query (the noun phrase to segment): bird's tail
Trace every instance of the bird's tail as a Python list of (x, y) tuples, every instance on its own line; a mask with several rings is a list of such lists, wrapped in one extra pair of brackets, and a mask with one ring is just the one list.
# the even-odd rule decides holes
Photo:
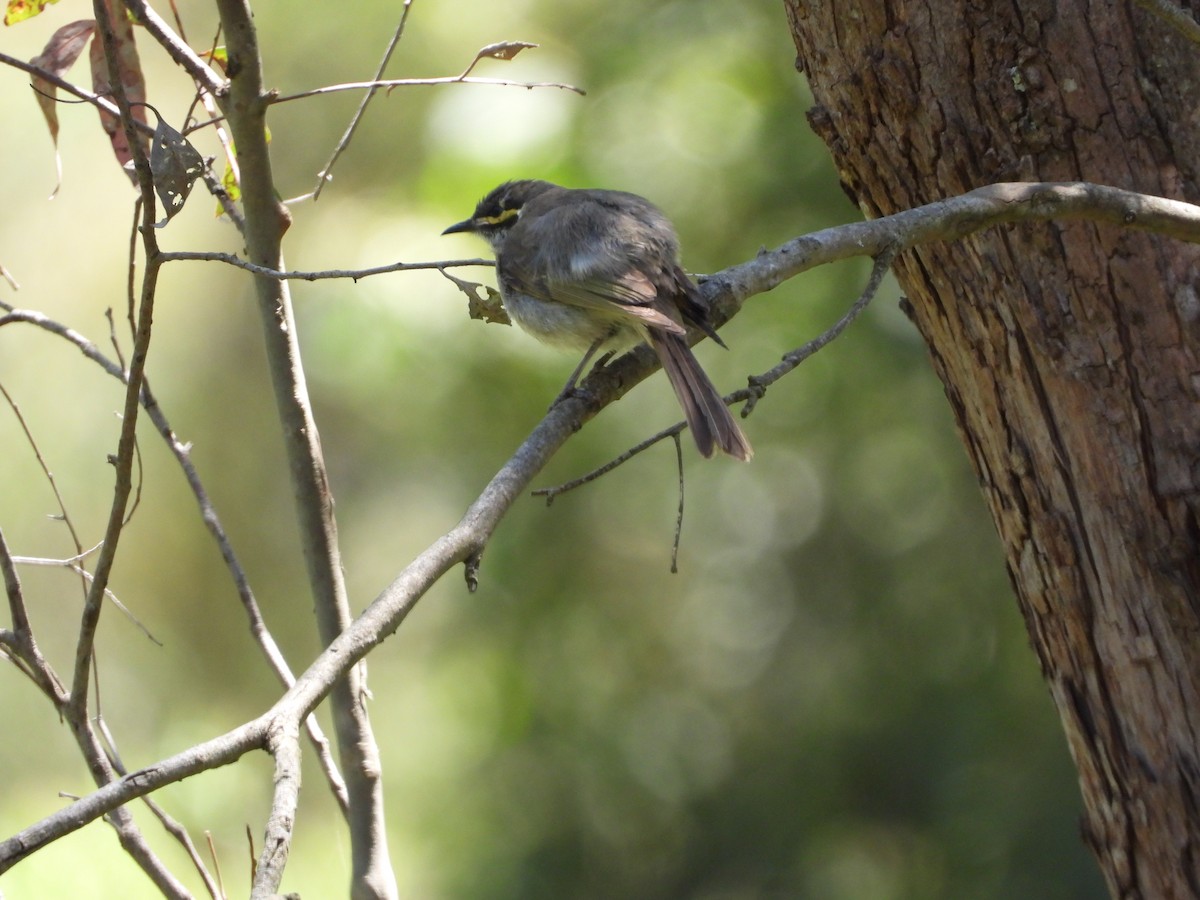
[(647, 330), (651, 345), (658, 356), (684, 412), (686, 420), (699, 450), (704, 457), (712, 457), (715, 447), (738, 460), (749, 461), (753, 455), (753, 449), (715, 387), (696, 359), (682, 335), (651, 328)]

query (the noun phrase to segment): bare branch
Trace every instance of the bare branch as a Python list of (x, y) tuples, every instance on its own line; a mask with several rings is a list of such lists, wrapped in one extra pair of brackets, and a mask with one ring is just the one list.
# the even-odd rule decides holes
[(162, 261), (197, 261), (220, 262), (268, 278), (279, 280), (296, 280), (313, 281), (331, 279), (350, 279), (355, 281), (371, 276), (396, 272), (422, 270), (436, 270), (445, 274), (444, 269), (454, 267), (477, 266), (494, 267), (494, 261), (480, 258), (470, 259), (412, 263), (397, 263), (357, 270), (339, 269), (312, 271), (284, 271), (243, 260), (234, 254), (213, 252), (174, 251), (161, 254)]
[(69, 514), (53, 473), (46, 461), (37, 442), (28, 425), (19, 406), (4, 386), (0, 383), (0, 396), (3, 396), (16, 418), (40, 468), (50, 487), (58, 507), (61, 520), (66, 525), (77, 554), (71, 561), (73, 562), (83, 558), (86, 554), (83, 549), (81, 541)]
[(156, 11), (143, 0), (124, 0), (125, 5), (134, 15), (136, 19), (179, 66), (186, 71), (200, 88), (214, 95), (220, 95), (225, 89), (225, 80), (193, 51), (183, 39), (173, 31), (168, 23), (160, 17)]
[[(199, 506), (202, 519), (217, 545), (248, 617), (251, 633), (283, 687), (290, 688), (296, 679), (264, 620), (247, 578), (218, 515), (190, 458), (190, 447), (179, 440), (147, 383), (143, 384), (141, 402), (150, 420), (177, 460)], [(125, 369), (102, 354), (95, 345), (83, 335), (36, 311), (18, 310), (0, 301), (0, 307), (9, 314), (0, 318), (0, 325), (22, 323), (33, 325), (65, 339), (111, 376), (127, 384)], [(304, 724), (317, 753), (318, 759), (335, 799), (345, 815), (348, 810), (346, 787), (333, 758), (328, 741), (314, 716), (310, 716)], [(84, 551), (85, 556), (94, 551)]]
[[(0, 53), (0, 63), (19, 69), (37, 77), (81, 99), (114, 116), (119, 116), (119, 109), (112, 100), (79, 87), (47, 70), (4, 53)], [(153, 128), (146, 123), (139, 123), (138, 127), (148, 134), (153, 134)]]
[[(371, 88), (361, 101), (345, 132), (334, 149), (330, 158), (318, 175), (318, 180), (311, 195), (314, 201), (318, 199), (326, 183), (331, 180), (333, 167), (348, 145), (364, 115), (367, 107), (377, 92), (377, 88)], [(413, 0), (404, 0), (400, 20), (386, 49), (374, 76), (375, 80), (381, 79), (396, 46), (402, 38)]]
[(59, 678), (40, 652), (27, 614), (22, 587), (15, 565), (15, 561), (9, 550), (2, 531), (0, 531), (0, 572), (3, 576), (10, 615), (14, 631), (5, 633), (12, 636), (5, 644), (10, 648), (15, 661), (19, 661), (23, 670), (52, 702), (59, 711), (64, 707), (69, 698)]
[(134, 800), (162, 787), (198, 773), (234, 762), (250, 750), (261, 748), (266, 738), (267, 716), (263, 716), (221, 736), (202, 743), (152, 766), (138, 770), (111, 782), (81, 798), (14, 836), (0, 842), (0, 872), (5, 871), (30, 854), (56, 839), (70, 833)]
[(819, 265), (858, 256), (877, 256), (892, 244), (900, 251), (925, 243), (956, 240), (983, 229), (1016, 222), (1059, 220), (1084, 220), (1149, 231), (1188, 242), (1200, 243), (1200, 206), (1090, 183), (1013, 182), (996, 184), (879, 219), (836, 226), (796, 238), (745, 263), (730, 267), (700, 285), (703, 293), (720, 302), (727, 316), (751, 295), (765, 292), (799, 273)]
[[(302, 544), (320, 637), (327, 647), (352, 622), (343, 576), (334, 509), (319, 434), (308, 393), (300, 352), (296, 323), (287, 282), (255, 276), (254, 281), (279, 422), (286, 449)], [(247, 254), (254, 264), (282, 268), (281, 240), (290, 216), (276, 197), (274, 178), (266, 141), (265, 116), (271, 97), (264, 91), (257, 34), (246, 0), (216, 0), (231, 59), (243, 63), (231, 75), (226, 109), (241, 168)], [(381, 778), (382, 764), (364, 703), (366, 664), (345, 669), (330, 687), (334, 723), (347, 787), (352, 859), (352, 892), (355, 896), (393, 898), (397, 892), (387, 847)], [(254, 891), (275, 890), (283, 869), (270, 868), (271, 884), (260, 873)], [(277, 847), (267, 847), (263, 854), (279, 852)]]
[[(232, 762), (250, 750), (264, 747), (270, 730), (304, 718), (329, 691), (334, 681), (355, 667), (373, 647), (391, 635), (428, 589), (455, 565), (476, 559), (507, 512), (557, 450), (588, 420), (655, 369), (651, 353), (632, 352), (612, 363), (588, 383), (588, 390), (555, 404), (456, 524), (405, 567), (354, 622), (334, 639), (271, 710), (234, 730), (102, 787), (0, 843), (0, 873), (52, 841), (131, 800), (206, 769)], [(932, 240), (951, 240), (1004, 223), (1058, 219), (1088, 219), (1163, 233), (1184, 240), (1200, 243), (1200, 207), (1092, 184), (998, 184), (958, 197), (874, 221), (849, 224), (804, 236), (705, 279), (700, 291), (728, 318), (752, 295), (766, 291), (795, 274), (825, 262), (863, 255), (877, 256), (894, 246), (897, 252)]]
[(133, 155), (141, 189), (145, 229), (143, 234), (148, 260), (143, 282), (137, 334), (126, 379), (126, 392), (121, 431), (114, 463), (116, 474), (108, 525), (81, 619), (70, 700), (72, 717), (86, 720), (87, 688), (95, 634), (108, 581), (114, 561), (132, 489), (132, 468), (134, 463), (140, 394), (150, 339), (158, 265), (154, 259), (157, 249), (152, 227), (155, 203), (153, 184), (143, 146), (136, 136), (134, 122), (115, 61), (117, 51), (108, 12), (102, 0), (94, 0), (98, 32), (104, 42), (110, 82), (113, 86), (122, 124)]
[(827, 331), (784, 356), (779, 364), (767, 372), (749, 378), (749, 387), (744, 391), (735, 392), (733, 403), (743, 398), (747, 401), (741, 416), (746, 417), (752, 412), (758, 402), (765, 394), (766, 388), (796, 368), (804, 361), (837, 338), (853, 320), (861, 314), (875, 297), (883, 278), (889, 270), (897, 251), (895, 247), (886, 249), (875, 258), (872, 273), (865, 288), (847, 312)]
[(586, 96), (586, 91), (578, 87), (564, 83), (554, 82), (524, 82), (502, 79), (459, 76), (421, 78), (389, 79), (373, 81), (336, 84), (271, 98), (272, 103), (277, 104), (327, 94), (347, 91), (376, 90), (386, 88), (445, 85), (450, 84), (471, 84), (497, 86), (518, 87), (529, 90), (545, 88), (555, 88), (569, 91)]
[(268, 742), (268, 748), (275, 760), (274, 788), (271, 811), (267, 820), (262, 851), (255, 866), (251, 895), (252, 900), (268, 900), (273, 897), (282, 877), (290, 851), (291, 836), (296, 816), (301, 782), (301, 761), (296, 731), (289, 720), (283, 720), (279, 728), (272, 729)]

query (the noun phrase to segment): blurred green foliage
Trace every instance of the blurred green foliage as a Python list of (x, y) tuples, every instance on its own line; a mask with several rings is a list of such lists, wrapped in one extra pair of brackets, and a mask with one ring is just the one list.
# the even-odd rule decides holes
[[(668, 571), (677, 486), (672, 448), (665, 445), (548, 507), (531, 497), (512, 510), (483, 559), (481, 590), (470, 596), (455, 572), (370, 659), (371, 709), (384, 757), (392, 854), (404, 896), (427, 898), (652, 897), (740, 898), (1085, 898), (1103, 889), (1078, 836), (1075, 775), (1007, 582), (1002, 557), (941, 392), (892, 286), (846, 335), (772, 390), (745, 426), (758, 454), (750, 466), (685, 454), (687, 498), (679, 575)], [(857, 218), (803, 115), (811, 101), (796, 71), (782, 10), (775, 3), (417, 0), (389, 75), (456, 75), (485, 43), (516, 38), (542, 44), (509, 63), (483, 62), (476, 76), (572, 82), (588, 93), (468, 85), (414, 88), (379, 95), (319, 203), (298, 202), (286, 249), (291, 267), (313, 269), (485, 255), (483, 245), (437, 235), (501, 179), (531, 176), (646, 193), (676, 220), (690, 270), (712, 272), (805, 231)], [(420, 273), (294, 285), (306, 364), (334, 484), (350, 594), (359, 609), (460, 513), (538, 419), (575, 363), (510, 329), (467, 320), (465, 297), (441, 276)], [(124, 538), (113, 589), (164, 645), (154, 645), (110, 607), (99, 646), (103, 711), (129, 767), (149, 763), (254, 716), (280, 692), (248, 640), (245, 618), (173, 461), (147, 426), (141, 504)], [(162, 281), (149, 376), (235, 541), (271, 627), (298, 670), (317, 650), (249, 284), (238, 272), (198, 262), (170, 267)], [(7, 71), (0, 92), (7, 214), (0, 223), (0, 257), (24, 287), (10, 301), (45, 311), (107, 346), (106, 306), (124, 315), (130, 193), (88, 108), (63, 110), (64, 191), (49, 204), (54, 170), (23, 75)], [(0, 332), (0, 380), (20, 404), (87, 543), (98, 539), (107, 509), (119, 387), (55, 338), (11, 326)], [(399, 3), (362, 2), (338, 17), (282, 1), (257, 8), (268, 84), (285, 93), (369, 76), (399, 16)], [(9, 835), (90, 786), (66, 731), (11, 665), (1, 668), (0, 831)], [(731, 350), (699, 349), (717, 384), (731, 390), (831, 324), (858, 294), (868, 269), (862, 262), (815, 271), (752, 301), (724, 333)], [(258, 829), (269, 803), (270, 761), (258, 757), (166, 790), (159, 799), (198, 835), (210, 830), (231, 896), (244, 895), (248, 874), (245, 828)], [(5, 897), (149, 897), (155, 893), (99, 823), (45, 850), (0, 879)], [(71, 553), (50, 492), (10, 410), (0, 407), (0, 523), (15, 553), (47, 557)], [(270, 116), (280, 192), (307, 193), (361, 96), (353, 91), (280, 105)], [(543, 484), (582, 474), (679, 416), (666, 382), (657, 375), (588, 426), (561, 451)], [(309, 768), (286, 888), (312, 898), (344, 895), (348, 869), (345, 834), (316, 769)], [(66, 669), (81, 595), (72, 575), (30, 566), (21, 571), (45, 651)], [(236, 236), (199, 194), (161, 236), (167, 249), (239, 250)], [(27, 58), (84, 4), (67, 2), (0, 36), (0, 49)], [(143, 36), (151, 99), (169, 117), (187, 110), (187, 86)], [(193, 45), (206, 45), (216, 26), (206, 2), (179, 3)], [(178, 853), (137, 810), (157, 846), (186, 874)], [(491, 282), (488, 269), (462, 269), (459, 276)]]

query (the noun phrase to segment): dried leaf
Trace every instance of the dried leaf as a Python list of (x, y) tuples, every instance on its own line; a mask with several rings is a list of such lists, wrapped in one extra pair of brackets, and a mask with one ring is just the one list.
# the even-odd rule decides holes
[(538, 44), (518, 41), (510, 41), (487, 45), (477, 53), (476, 59), (491, 58), (503, 60), (511, 60), (523, 50), (538, 47)]
[[(147, 123), (145, 108), (146, 90), (139, 59), (134, 41), (133, 26), (121, 4), (112, 0), (105, 0), (105, 8), (117, 45), (117, 68), (134, 120)], [(109, 138), (118, 161), (132, 177), (132, 152), (118, 118), (100, 110), (101, 123)], [(113, 96), (102, 39), (92, 41), (90, 53), (94, 92), (104, 96)]]
[(163, 227), (183, 206), (196, 180), (204, 170), (204, 162), (201, 156), (182, 134), (166, 123), (160, 115), (151, 148), (150, 163), (154, 184), (164, 210), (164, 216), (155, 227)]
[(41, 13), (47, 5), (58, 2), (58, 0), (8, 0), (4, 20), (4, 25), (12, 25), (33, 17)]
[(482, 287), (487, 294), (486, 298), (479, 296), (477, 290), (472, 291), (468, 291), (468, 313), (470, 318), (484, 321), (486, 323), (511, 324), (511, 320), (504, 309), (499, 291), (489, 286), (474, 285), (476, 289)]
[(61, 78), (79, 57), (85, 44), (95, 30), (95, 21), (90, 19), (76, 21), (60, 27), (51, 37), (43, 49), (42, 53), (32, 59), (31, 63)]
[[(95, 29), (95, 20), (76, 21), (60, 27), (51, 37), (39, 55), (30, 60), (31, 64), (61, 78), (76, 61)], [(36, 75), (32, 77), (32, 87), (47, 124), (54, 148), (57, 179), (51, 198), (57, 195), (62, 183), (62, 165), (57, 143), (59, 127), (57, 112), (57, 89), (55, 85)]]

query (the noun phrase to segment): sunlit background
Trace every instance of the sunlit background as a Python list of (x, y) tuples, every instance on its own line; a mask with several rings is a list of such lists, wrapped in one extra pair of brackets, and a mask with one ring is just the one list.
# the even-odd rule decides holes
[[(938, 382), (891, 286), (844, 336), (771, 390), (744, 427), (758, 454), (749, 466), (685, 451), (686, 508), (678, 575), (668, 571), (677, 496), (674, 450), (667, 443), (549, 507), (533, 497), (516, 504), (487, 549), (475, 595), (455, 571), (370, 658), (371, 713), (383, 755), (392, 859), (403, 896), (415, 898), (658, 897), (721, 898), (1090, 898), (1103, 888), (1079, 837), (1075, 775), (1012, 596), (1000, 552)], [(297, 202), (285, 249), (290, 267), (313, 270), (486, 255), (482, 242), (438, 235), (499, 181), (522, 176), (635, 191), (653, 198), (677, 223), (690, 271), (713, 272), (807, 231), (858, 219), (804, 118), (810, 103), (779, 4), (700, 1), (622, 4), (599, 0), (416, 0), (389, 76), (457, 75), (486, 43), (516, 39), (541, 44), (511, 62), (483, 61), (475, 76), (576, 84), (588, 92), (465, 85), (409, 88), (378, 96), (318, 203)], [(356, 611), (449, 525), (536, 423), (576, 362), (509, 328), (469, 320), (464, 295), (436, 272), (293, 284), (308, 375), (335, 492), (348, 587)], [(143, 766), (231, 728), (262, 711), (281, 691), (251, 643), (244, 614), (177, 467), (154, 431), (143, 426), (141, 502), (123, 539), (112, 588), (160, 646), (111, 605), (102, 622), (99, 652), (102, 711), (127, 766)], [(246, 568), (270, 626), (298, 671), (318, 652), (250, 283), (219, 263), (179, 263), (162, 275), (148, 376), (176, 432), (185, 441)], [(122, 350), (132, 195), (89, 106), (61, 108), (64, 186), (55, 200), (53, 151), (23, 73), (0, 68), (1, 260), (22, 286), (0, 297), (59, 319), (112, 353), (105, 309), (113, 309)], [(0, 328), (0, 382), (20, 406), (86, 545), (99, 541), (108, 508), (122, 390), (71, 347), (29, 327)], [(284, 94), (370, 77), (400, 17), (400, 3), (364, 2), (341, 8), (280, 1), (257, 6), (267, 83)], [(0, 665), (0, 834), (7, 836), (92, 788), (65, 726), (12, 665)], [(862, 261), (812, 272), (752, 301), (723, 334), (730, 351), (703, 344), (699, 355), (719, 386), (730, 391), (833, 323), (860, 291), (868, 268)], [(201, 844), (210, 832), (229, 896), (243, 896), (269, 800), (271, 761), (259, 754), (156, 795)], [(4, 899), (157, 895), (100, 822), (49, 847), (0, 878)], [(14, 554), (61, 558), (73, 552), (50, 489), (10, 407), (0, 405), (0, 525)], [(284, 198), (308, 194), (362, 95), (351, 91), (279, 105), (270, 117), (278, 187)], [(679, 417), (665, 378), (657, 374), (571, 439), (538, 482), (547, 486), (586, 472)], [(285, 890), (311, 898), (345, 896), (349, 870), (346, 832), (310, 757)], [(60, 672), (69, 672), (81, 595), (78, 579), (59, 569), (21, 568), (39, 640)], [(201, 190), (159, 237), (166, 249), (239, 251), (236, 234)], [(30, 59), (59, 25), (90, 15), (90, 3), (64, 0), (37, 19), (0, 31), (0, 51)], [(178, 126), (190, 103), (188, 84), (141, 34), (152, 103)], [(200, 50), (212, 42), (216, 18), (206, 2), (181, 0), (188, 40)], [(175, 846), (140, 807), (136, 818), (192, 890), (204, 891)], [(456, 274), (491, 283), (488, 268)]]

